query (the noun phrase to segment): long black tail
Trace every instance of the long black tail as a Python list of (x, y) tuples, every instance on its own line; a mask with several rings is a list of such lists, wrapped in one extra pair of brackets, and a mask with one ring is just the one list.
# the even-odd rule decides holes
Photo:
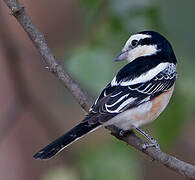
[(62, 150), (72, 143), (80, 138), (86, 134), (90, 132), (99, 127), (100, 127), (100, 125), (99, 123), (95, 124), (88, 124), (88, 122), (82, 122), (76, 126), (70, 130), (70, 131), (58, 138), (35, 154), (33, 157), (37, 159), (37, 158), (44, 159), (48, 159), (54, 156), (54, 155)]

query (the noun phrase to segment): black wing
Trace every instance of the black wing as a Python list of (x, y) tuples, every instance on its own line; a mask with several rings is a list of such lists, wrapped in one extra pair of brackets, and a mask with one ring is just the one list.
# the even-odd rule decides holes
[(116, 86), (113, 86), (110, 84), (104, 89), (99, 97), (92, 106), (88, 114), (84, 120), (85, 121), (87, 121), (92, 124), (97, 123), (103, 123), (107, 121), (118, 114), (130, 108), (136, 107), (141, 104), (145, 102), (149, 101), (164, 92), (171, 88), (174, 85), (177, 75), (176, 71), (170, 73), (170, 71), (168, 72), (166, 68), (165, 70), (156, 75), (155, 77), (150, 80), (146, 82), (127, 86), (121, 86), (120, 84)]

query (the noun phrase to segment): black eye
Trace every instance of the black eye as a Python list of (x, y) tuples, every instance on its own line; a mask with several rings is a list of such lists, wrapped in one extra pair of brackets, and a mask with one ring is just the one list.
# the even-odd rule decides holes
[(131, 45), (132, 47), (136, 47), (138, 44), (138, 40), (132, 40)]

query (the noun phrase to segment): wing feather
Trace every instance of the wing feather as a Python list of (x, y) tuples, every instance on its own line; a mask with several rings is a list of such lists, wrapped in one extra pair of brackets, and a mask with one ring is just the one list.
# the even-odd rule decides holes
[(99, 122), (99, 123), (103, 123), (107, 121), (118, 114), (130, 108), (133, 108), (139, 106), (139, 105), (152, 99), (171, 88), (174, 84), (177, 76), (176, 69), (175, 71), (165, 69), (165, 70), (156, 75), (155, 77), (150, 80), (146, 82), (125, 86), (121, 86), (120, 84), (112, 86), (111, 82), (107, 86), (102, 92), (95, 102), (92, 106), (88, 114), (84, 120), (85, 121), (87, 121), (92, 124)]

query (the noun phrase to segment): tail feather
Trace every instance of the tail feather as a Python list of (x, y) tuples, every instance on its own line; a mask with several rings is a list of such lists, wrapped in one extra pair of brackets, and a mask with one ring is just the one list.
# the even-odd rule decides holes
[(99, 127), (100, 127), (100, 125), (99, 123), (95, 124), (88, 124), (88, 122), (82, 122), (73, 128), (68, 132), (57, 139), (55, 140), (51, 143), (42, 149), (33, 156), (36, 159), (48, 159), (54, 156), (54, 155), (62, 150), (86, 134), (90, 132)]

